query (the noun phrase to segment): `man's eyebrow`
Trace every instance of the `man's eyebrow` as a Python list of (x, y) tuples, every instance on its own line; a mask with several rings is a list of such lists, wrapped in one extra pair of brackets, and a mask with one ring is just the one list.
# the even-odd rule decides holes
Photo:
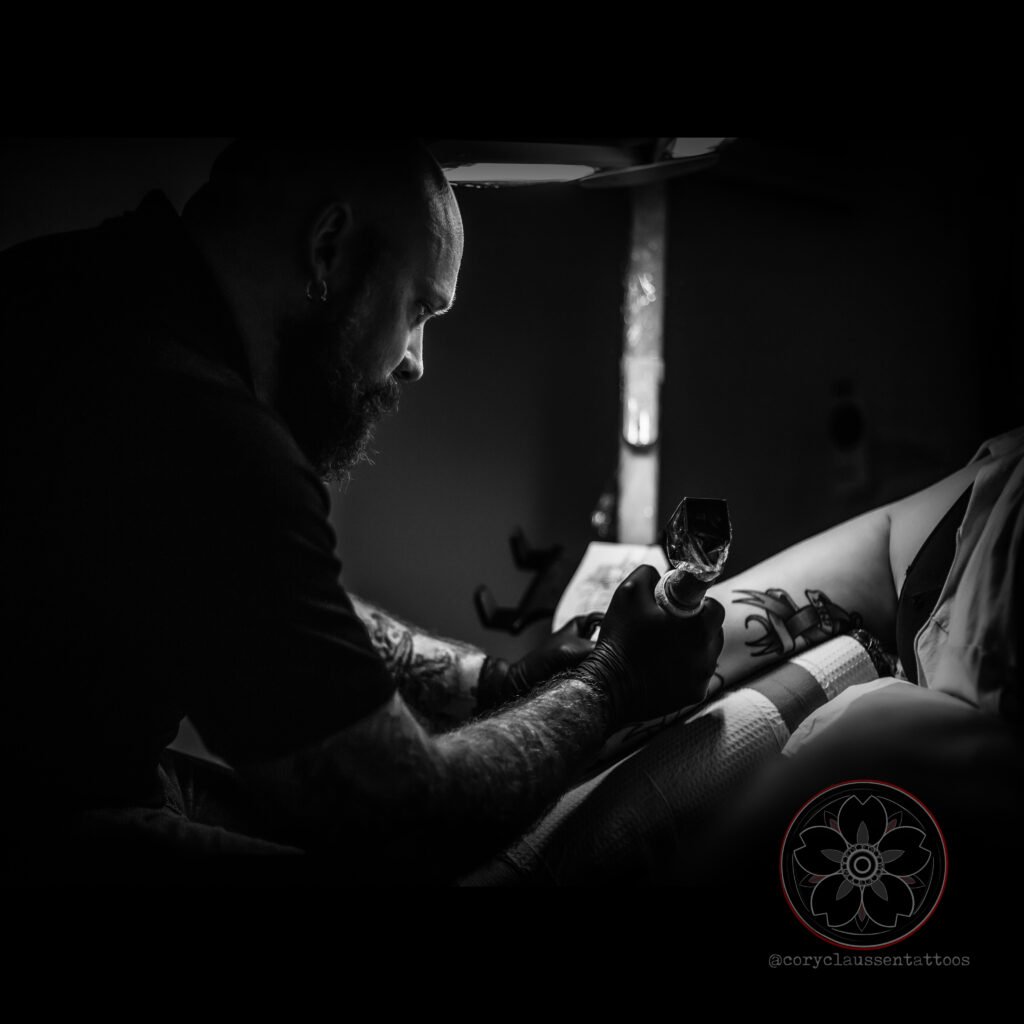
[(443, 293), (430, 290), (430, 301), (426, 303), (431, 311), (431, 315), (435, 317), (443, 316), (449, 312), (453, 306), (454, 302), (454, 295), (450, 299)]

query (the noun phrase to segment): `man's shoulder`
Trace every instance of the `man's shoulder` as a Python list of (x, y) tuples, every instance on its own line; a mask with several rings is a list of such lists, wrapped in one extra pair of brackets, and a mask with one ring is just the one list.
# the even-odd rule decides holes
[(189, 476), (199, 472), (214, 476), (261, 499), (314, 501), (318, 507), (327, 505), (326, 491), (279, 413), (255, 395), (246, 380), (231, 366), (181, 345), (165, 345), (149, 370), (147, 386), (140, 393), (145, 418), (151, 422), (162, 446), (174, 453), (174, 458), (191, 463)]
[(134, 211), (125, 211), (88, 226), (53, 232), (17, 241), (0, 251), (0, 288), (21, 295), (26, 283), (37, 282), (43, 287), (64, 288), (68, 281), (94, 282), (106, 273), (108, 261), (119, 258), (119, 245), (132, 222)]
[(98, 284), (109, 278), (110, 247), (107, 242), (108, 234), (101, 226), (29, 238), (0, 251), (0, 312), (5, 332), (31, 333), (68, 322), (81, 316)]

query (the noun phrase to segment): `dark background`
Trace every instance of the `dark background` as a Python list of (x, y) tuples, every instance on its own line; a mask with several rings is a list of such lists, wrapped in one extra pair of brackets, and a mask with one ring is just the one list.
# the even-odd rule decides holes
[[(724, 152), (717, 168), (670, 181), (660, 520), (684, 494), (727, 497), (736, 533), (729, 568), (737, 572), (804, 536), (930, 483), (968, 460), (985, 438), (1024, 422), (1019, 308), (1020, 176), (1007, 147), (968, 138), (877, 139), (825, 137), (797, 139), (741, 138)], [(465, 255), (454, 312), (426, 329), (425, 378), (403, 395), (401, 411), (378, 430), (374, 467), (360, 466), (348, 488), (334, 492), (334, 515), (348, 588), (426, 627), (513, 657), (540, 639), (543, 623), (516, 638), (483, 630), (471, 602), (475, 585), (487, 582), (501, 602), (515, 603), (529, 579), (512, 565), (506, 537), (518, 525), (536, 545), (564, 544), (576, 556), (594, 536), (589, 514), (616, 471), (622, 282), (628, 246), (629, 192), (566, 184), (490, 190), (457, 189), (467, 234)], [(0, 249), (34, 235), (87, 226), (136, 205), (149, 188), (163, 188), (179, 210), (227, 139), (30, 139), (0, 142)], [(864, 438), (846, 450), (837, 443), (836, 418), (844, 401), (863, 413)]]

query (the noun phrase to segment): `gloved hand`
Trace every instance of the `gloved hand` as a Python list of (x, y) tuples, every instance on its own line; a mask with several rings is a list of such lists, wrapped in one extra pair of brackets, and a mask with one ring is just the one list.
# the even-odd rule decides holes
[(655, 718), (703, 700), (723, 646), (724, 607), (712, 598), (706, 598), (701, 612), (689, 619), (680, 619), (666, 614), (655, 602), (654, 589), (660, 575), (653, 566), (643, 565), (634, 570), (617, 588), (603, 620), (600, 637), (593, 651), (580, 667), (591, 674), (613, 697), (613, 726), (618, 728), (627, 723)]
[(594, 616), (577, 616), (547, 638), (544, 643), (517, 661), (511, 663), (504, 659), (488, 657), (485, 661), (478, 680), (477, 707), (480, 711), (490, 710), (526, 694), (558, 673), (576, 666), (593, 651), (595, 644), (588, 638), (593, 626)]

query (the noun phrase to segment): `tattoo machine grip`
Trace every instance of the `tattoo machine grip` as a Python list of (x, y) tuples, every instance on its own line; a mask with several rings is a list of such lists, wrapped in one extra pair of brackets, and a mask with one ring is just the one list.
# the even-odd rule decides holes
[(692, 617), (701, 611), (706, 591), (719, 577), (725, 564), (732, 538), (732, 530), (726, 501), (722, 499), (684, 497), (668, 521), (665, 531), (665, 552), (671, 567), (659, 580), (655, 589), (655, 600), (666, 613), (679, 618)]

